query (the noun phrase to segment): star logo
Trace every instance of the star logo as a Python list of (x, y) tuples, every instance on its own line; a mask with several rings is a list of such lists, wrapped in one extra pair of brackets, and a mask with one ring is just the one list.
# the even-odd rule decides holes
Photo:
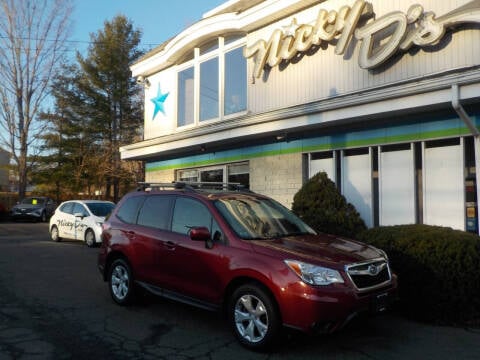
[(152, 119), (153, 121), (159, 111), (166, 115), (164, 107), (164, 103), (169, 94), (169, 92), (165, 93), (163, 93), (162, 94), (160, 85), (159, 83), (158, 88), (157, 96), (151, 99), (151, 100), (154, 104), (154, 111)]

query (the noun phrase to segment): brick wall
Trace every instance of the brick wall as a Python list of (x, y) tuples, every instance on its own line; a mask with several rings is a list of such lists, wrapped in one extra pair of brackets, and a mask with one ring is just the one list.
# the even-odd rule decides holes
[(290, 209), (294, 198), (293, 197), (297, 191), (302, 187), (302, 154), (288, 154), (286, 155), (278, 155), (253, 159), (250, 160), (250, 190), (272, 197)]

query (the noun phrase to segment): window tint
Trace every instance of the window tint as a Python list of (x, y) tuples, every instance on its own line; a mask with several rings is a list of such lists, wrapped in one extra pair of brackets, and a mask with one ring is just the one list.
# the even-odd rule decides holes
[(128, 223), (135, 224), (137, 219), (138, 210), (144, 200), (144, 196), (133, 196), (125, 200), (120, 207), (116, 215), (121, 221)]
[(74, 203), (72, 202), (68, 202), (61, 206), (60, 210), (65, 213), (69, 214), (73, 214), (73, 209)]
[(172, 231), (187, 235), (190, 229), (190, 228), (203, 226), (208, 228), (211, 232), (212, 217), (208, 209), (201, 203), (192, 199), (179, 197), (176, 201), (173, 216), (172, 227)]
[(83, 205), (79, 203), (74, 203), (73, 212), (73, 214), (81, 214), (83, 216), (87, 216), (89, 215), (87, 211)]
[(141, 225), (147, 226), (160, 229), (169, 230), (170, 214), (171, 205), (173, 201), (174, 197), (170, 196), (165, 196), (159, 195), (157, 196), (149, 196), (145, 201), (141, 209), (140, 210), (137, 223)]

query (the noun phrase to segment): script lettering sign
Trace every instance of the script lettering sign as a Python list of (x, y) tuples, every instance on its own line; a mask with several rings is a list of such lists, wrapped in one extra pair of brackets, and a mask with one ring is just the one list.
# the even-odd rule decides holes
[[(328, 11), (320, 9), (317, 17), (313, 24), (298, 24), (294, 17), (290, 25), (273, 31), (268, 41), (261, 39), (244, 49), (244, 57), (254, 59), (254, 65), (253, 76), (259, 79), (265, 66), (274, 67), (284, 60), (290, 60), (299, 53), (308, 51), (311, 47), (336, 40), (335, 49), (335, 55), (343, 55), (354, 36), (359, 41), (360, 45), (358, 63), (361, 68), (366, 69), (374, 68), (382, 64), (400, 50), (405, 51), (414, 46), (423, 47), (437, 44), (443, 37), (447, 29), (465, 23), (475, 23), (480, 24), (480, 0), (475, 0), (444, 15), (437, 18), (434, 12), (425, 12), (423, 6), (418, 4), (412, 5), (406, 13), (395, 11), (368, 22), (364, 26), (358, 27), (359, 20), (363, 16), (371, 17), (373, 13), (373, 8), (371, 4), (363, 0), (358, 0), (351, 6), (343, 6), (337, 11)], [(378, 37), (384, 33), (388, 34), (386, 38), (379, 41)]]

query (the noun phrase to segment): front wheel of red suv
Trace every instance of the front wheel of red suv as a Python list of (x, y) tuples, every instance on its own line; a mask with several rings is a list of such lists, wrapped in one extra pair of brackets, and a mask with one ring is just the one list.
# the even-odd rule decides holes
[(242, 345), (253, 350), (263, 350), (269, 348), (274, 342), (280, 331), (281, 323), (275, 303), (271, 296), (263, 289), (259, 286), (253, 283), (243, 285), (236, 289), (231, 296), (228, 309), (229, 320), (235, 335)]
[(122, 305), (127, 305), (131, 303), (133, 299), (134, 293), (134, 287), (132, 273), (129, 264), (125, 260), (121, 259), (117, 259), (111, 264), (109, 274), (109, 287), (112, 298), (117, 304)]

